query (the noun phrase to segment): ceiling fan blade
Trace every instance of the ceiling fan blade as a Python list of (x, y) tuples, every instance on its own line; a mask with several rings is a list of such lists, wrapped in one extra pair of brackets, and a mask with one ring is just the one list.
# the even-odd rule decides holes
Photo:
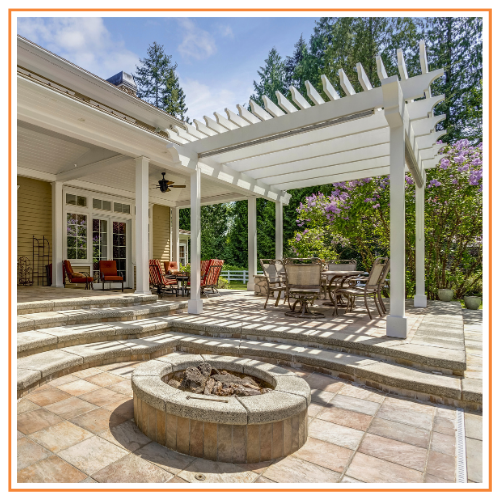
[(168, 187), (175, 188), (186, 188), (186, 185), (172, 185)]
[(175, 181), (169, 181), (168, 180), (167, 185), (171, 185), (175, 183)]

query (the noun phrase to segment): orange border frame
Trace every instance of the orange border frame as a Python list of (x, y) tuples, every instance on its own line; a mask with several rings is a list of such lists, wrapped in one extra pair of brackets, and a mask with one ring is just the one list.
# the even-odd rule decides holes
[(12, 339), (13, 341), (12, 294), (13, 279), (12, 272), (13, 257), (12, 222), (13, 210), (12, 177), (13, 173), (12, 156), (13, 151), (12, 136), (12, 106), (13, 102), (12, 81), (12, 22), (14, 13), (31, 12), (48, 13), (52, 12), (87, 13), (93, 12), (98, 13), (168, 13), (187, 12), (195, 14), (204, 13), (266, 14), (281, 13), (317, 13), (318, 9), (308, 8), (285, 9), (273, 8), (268, 9), (252, 8), (233, 9), (219, 8), (187, 9), (175, 8), (168, 9), (160, 8), (145, 9), (141, 8), (70, 8), (66, 9), (54, 8), (8, 8), (8, 15), (8, 94), (8, 181), (9, 185), (8, 200), (8, 262), (9, 266), (7, 274), (9, 283), (8, 312), (8, 394), (8, 446), (9, 450), (8, 471), (8, 491), (12, 492), (109, 491), (137, 492), (141, 491), (148, 492), (196, 492), (200, 491), (227, 492), (275, 491), (346, 492), (354, 491), (359, 492), (371, 491), (376, 492), (425, 492), (429, 491), (464, 492), (492, 492), (492, 360), (492, 285), (491, 281), (492, 257), (492, 184), (491, 180), (492, 170), (492, 118), (491, 114), (492, 90), (492, 8), (465, 9), (437, 8), (396, 9), (386, 8), (352, 9), (345, 8), (331, 9), (319, 9), (320, 13), (327, 12), (379, 12), (396, 13), (431, 12), (435, 13), (458, 12), (479, 12), (487, 14), (488, 30), (488, 162), (488, 187), (487, 192), (488, 212), (488, 311), (488, 375), (488, 464), (487, 477), (489, 486), (481, 488), (427, 488), (423, 487), (393, 488), (344, 488), (340, 487), (324, 488), (301, 487), (291, 488), (270, 488), (260, 487), (222, 488), (218, 487), (194, 488), (117, 488), (79, 487), (71, 488), (65, 487), (29, 488), (12, 486), (12, 453), (13, 449), (12, 436), (13, 425), (12, 418), (12, 384), (13, 380)]

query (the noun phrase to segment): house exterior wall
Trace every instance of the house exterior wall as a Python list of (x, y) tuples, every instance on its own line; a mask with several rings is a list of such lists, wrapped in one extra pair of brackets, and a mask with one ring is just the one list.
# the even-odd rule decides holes
[(154, 205), (153, 208), (152, 220), (153, 230), (153, 238), (152, 255), (153, 259), (158, 259), (161, 261), (170, 261), (170, 224), (171, 216), (169, 207), (160, 205)]
[(17, 191), (18, 201), (17, 229), (18, 233), (17, 244), (17, 257), (27, 256), (33, 266), (33, 236), (41, 240), (43, 236), (48, 240), (52, 250), (52, 198), (51, 183), (25, 177), (17, 176), (17, 184), (19, 187)]

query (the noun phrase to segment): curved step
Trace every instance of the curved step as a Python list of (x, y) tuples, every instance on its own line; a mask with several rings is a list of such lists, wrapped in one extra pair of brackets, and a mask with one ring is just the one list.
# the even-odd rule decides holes
[(17, 304), (17, 314), (22, 315), (43, 312), (78, 309), (105, 307), (123, 307), (144, 304), (158, 301), (158, 296), (154, 294), (121, 294), (113, 293), (100, 296), (68, 298), (48, 300), (24, 302)]
[[(19, 332), (17, 338), (17, 348), (18, 358), (53, 349), (108, 340), (122, 340), (142, 337), (153, 332), (161, 333), (173, 330), (183, 333), (224, 338), (243, 338), (249, 340), (259, 340), (336, 350), (429, 371), (439, 371), (449, 375), (462, 375), (466, 367), (465, 349), (461, 350), (442, 347), (424, 342), (418, 343), (419, 335), (424, 335), (427, 330), (424, 322), (415, 335), (417, 342), (394, 339), (390, 341), (376, 337), (333, 330), (313, 330), (308, 328), (264, 325), (223, 320), (211, 320), (198, 316), (162, 316), (155, 315), (141, 320), (119, 321), (108, 321), (96, 323), (76, 324)], [(455, 330), (460, 337), (463, 326), (457, 326)], [(179, 311), (174, 309), (169, 304), (170, 313)], [(156, 304), (153, 309), (158, 311)]]
[(389, 392), (438, 403), (477, 409), (481, 406), (482, 396), (479, 387), (473, 387), (466, 380), (457, 377), (437, 375), (369, 358), (326, 349), (312, 348), (290, 344), (231, 338), (218, 339), (213, 337), (188, 335), (181, 333), (171, 332), (138, 339), (108, 341), (64, 348), (32, 355), (18, 360), (18, 398), (46, 382), (59, 376), (89, 367), (119, 361), (151, 359), (178, 350), (199, 354), (216, 354), (258, 359), (275, 364), (289, 365), (319, 370)]
[(69, 325), (76, 325), (107, 321), (112, 320), (116, 321), (135, 320), (157, 316), (164, 314), (170, 314), (184, 311), (187, 307), (187, 301), (171, 302), (159, 302), (153, 301), (152, 303), (121, 307), (106, 307), (83, 309), (78, 309), (42, 312), (22, 315), (17, 315), (17, 332), (25, 332), (31, 330), (39, 330), (43, 328), (58, 327)]

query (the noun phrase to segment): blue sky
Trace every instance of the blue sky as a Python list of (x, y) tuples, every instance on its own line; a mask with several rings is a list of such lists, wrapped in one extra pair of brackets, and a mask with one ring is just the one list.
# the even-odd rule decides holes
[(307, 41), (314, 30), (316, 17), (201, 17), (178, 18), (168, 17), (104, 17), (40, 18), (22, 18), (18, 20), (18, 33), (61, 56), (104, 78), (108, 78), (120, 71), (133, 72), (140, 59), (145, 57), (147, 48), (153, 41), (160, 43), (177, 64), (181, 84), (186, 94), (189, 118), (200, 118), (204, 115), (212, 116), (213, 111), (223, 112), (226, 106), (236, 111), (236, 104), (245, 104), (253, 91), (253, 80), (258, 78), (257, 71), (263, 63), (273, 45), (283, 57), (292, 54), (294, 45), (302, 34)]

